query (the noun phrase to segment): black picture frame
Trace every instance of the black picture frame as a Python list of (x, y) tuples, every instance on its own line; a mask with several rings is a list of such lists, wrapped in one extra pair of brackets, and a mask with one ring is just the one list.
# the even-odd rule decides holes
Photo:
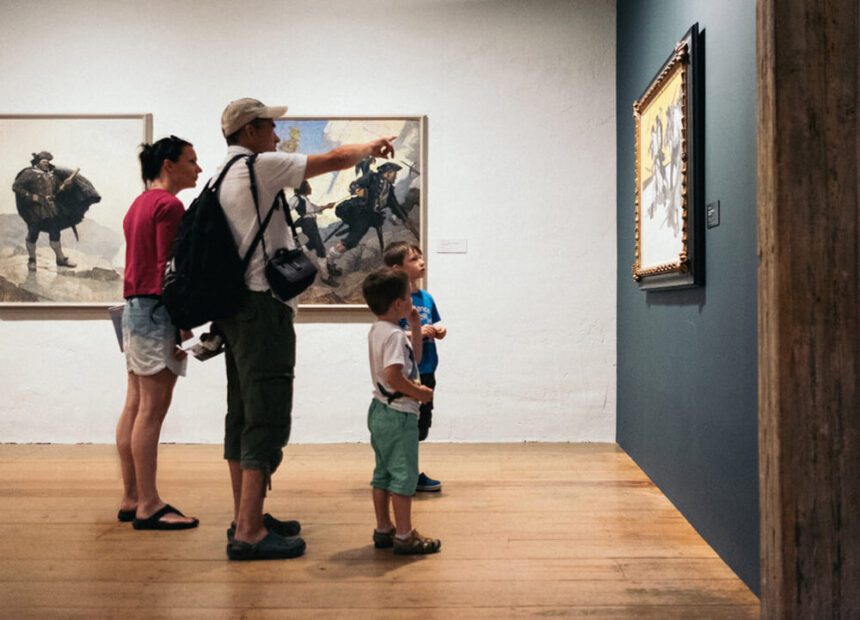
[(703, 96), (701, 63), (702, 53), (698, 24), (694, 24), (680, 40), (640, 97), (633, 104), (635, 131), (635, 258), (632, 267), (633, 278), (641, 290), (674, 289), (704, 285), (704, 234), (702, 149), (703, 145)]

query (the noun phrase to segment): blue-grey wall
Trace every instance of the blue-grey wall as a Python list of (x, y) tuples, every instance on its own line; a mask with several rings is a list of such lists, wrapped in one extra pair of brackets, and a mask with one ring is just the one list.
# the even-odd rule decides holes
[[(756, 119), (755, 2), (748, 0), (619, 0), (617, 5), (618, 335), (618, 441), (706, 540), (755, 593), (759, 592), (759, 526), (757, 423), (756, 240)], [(644, 293), (633, 282), (630, 269), (634, 259), (634, 128), (631, 103), (640, 96), (682, 36), (694, 22), (699, 24), (704, 50), (704, 202), (721, 202), (721, 225), (705, 231), (705, 287), (694, 289)]]

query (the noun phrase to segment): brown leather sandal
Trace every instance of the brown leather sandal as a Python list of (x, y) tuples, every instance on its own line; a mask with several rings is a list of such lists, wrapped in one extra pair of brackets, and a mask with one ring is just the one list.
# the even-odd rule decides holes
[(423, 537), (414, 528), (411, 534), (406, 540), (401, 540), (395, 536), (393, 541), (394, 553), (401, 555), (419, 555), (437, 553), (441, 548), (441, 540)]
[(390, 548), (394, 545), (395, 528), (393, 528), (387, 532), (380, 532), (375, 529), (374, 528), (373, 537), (374, 548)]

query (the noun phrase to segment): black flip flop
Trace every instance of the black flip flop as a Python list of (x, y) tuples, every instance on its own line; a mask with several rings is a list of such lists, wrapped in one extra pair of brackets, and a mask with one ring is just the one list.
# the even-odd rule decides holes
[(199, 525), (199, 520), (195, 518), (190, 522), (167, 522), (159, 520), (166, 514), (175, 514), (181, 517), (186, 517), (183, 513), (166, 503), (164, 507), (149, 517), (145, 519), (134, 518), (132, 525), (135, 530), (179, 530), (195, 528)]
[(117, 514), (117, 520), (121, 522), (131, 522), (135, 519), (136, 513), (135, 508), (130, 510), (119, 510)]

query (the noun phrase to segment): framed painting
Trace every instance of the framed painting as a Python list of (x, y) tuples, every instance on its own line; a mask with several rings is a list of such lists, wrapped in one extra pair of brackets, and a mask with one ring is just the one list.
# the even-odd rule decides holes
[(657, 73), (643, 94), (632, 106), (635, 125), (635, 168), (636, 190), (635, 213), (635, 259), (632, 269), (634, 279), (642, 290), (690, 287), (703, 284), (704, 271), (702, 245), (703, 240), (701, 147), (701, 79), (698, 25), (696, 23), (677, 44), (673, 52)]
[(330, 308), (365, 307), (361, 289), (364, 276), (383, 265), (383, 249), (393, 242), (404, 241), (415, 244), (426, 252), (426, 117), (288, 117), (276, 121), (276, 131), (280, 139), (278, 148), (286, 152), (298, 152), (310, 155), (323, 153), (345, 144), (365, 143), (381, 137), (392, 138), (395, 154), (388, 160), (367, 159), (352, 168), (311, 178), (300, 188), (286, 190), (292, 215), (306, 249), (319, 263), (320, 275), (312, 286), (299, 297), (300, 306)]
[(132, 115), (0, 115), (0, 200), (0, 306), (82, 306), (107, 307), (122, 300), (125, 248), (122, 221), (128, 207), (142, 189), (137, 146), (145, 141), (151, 141), (152, 117), (149, 113)]

